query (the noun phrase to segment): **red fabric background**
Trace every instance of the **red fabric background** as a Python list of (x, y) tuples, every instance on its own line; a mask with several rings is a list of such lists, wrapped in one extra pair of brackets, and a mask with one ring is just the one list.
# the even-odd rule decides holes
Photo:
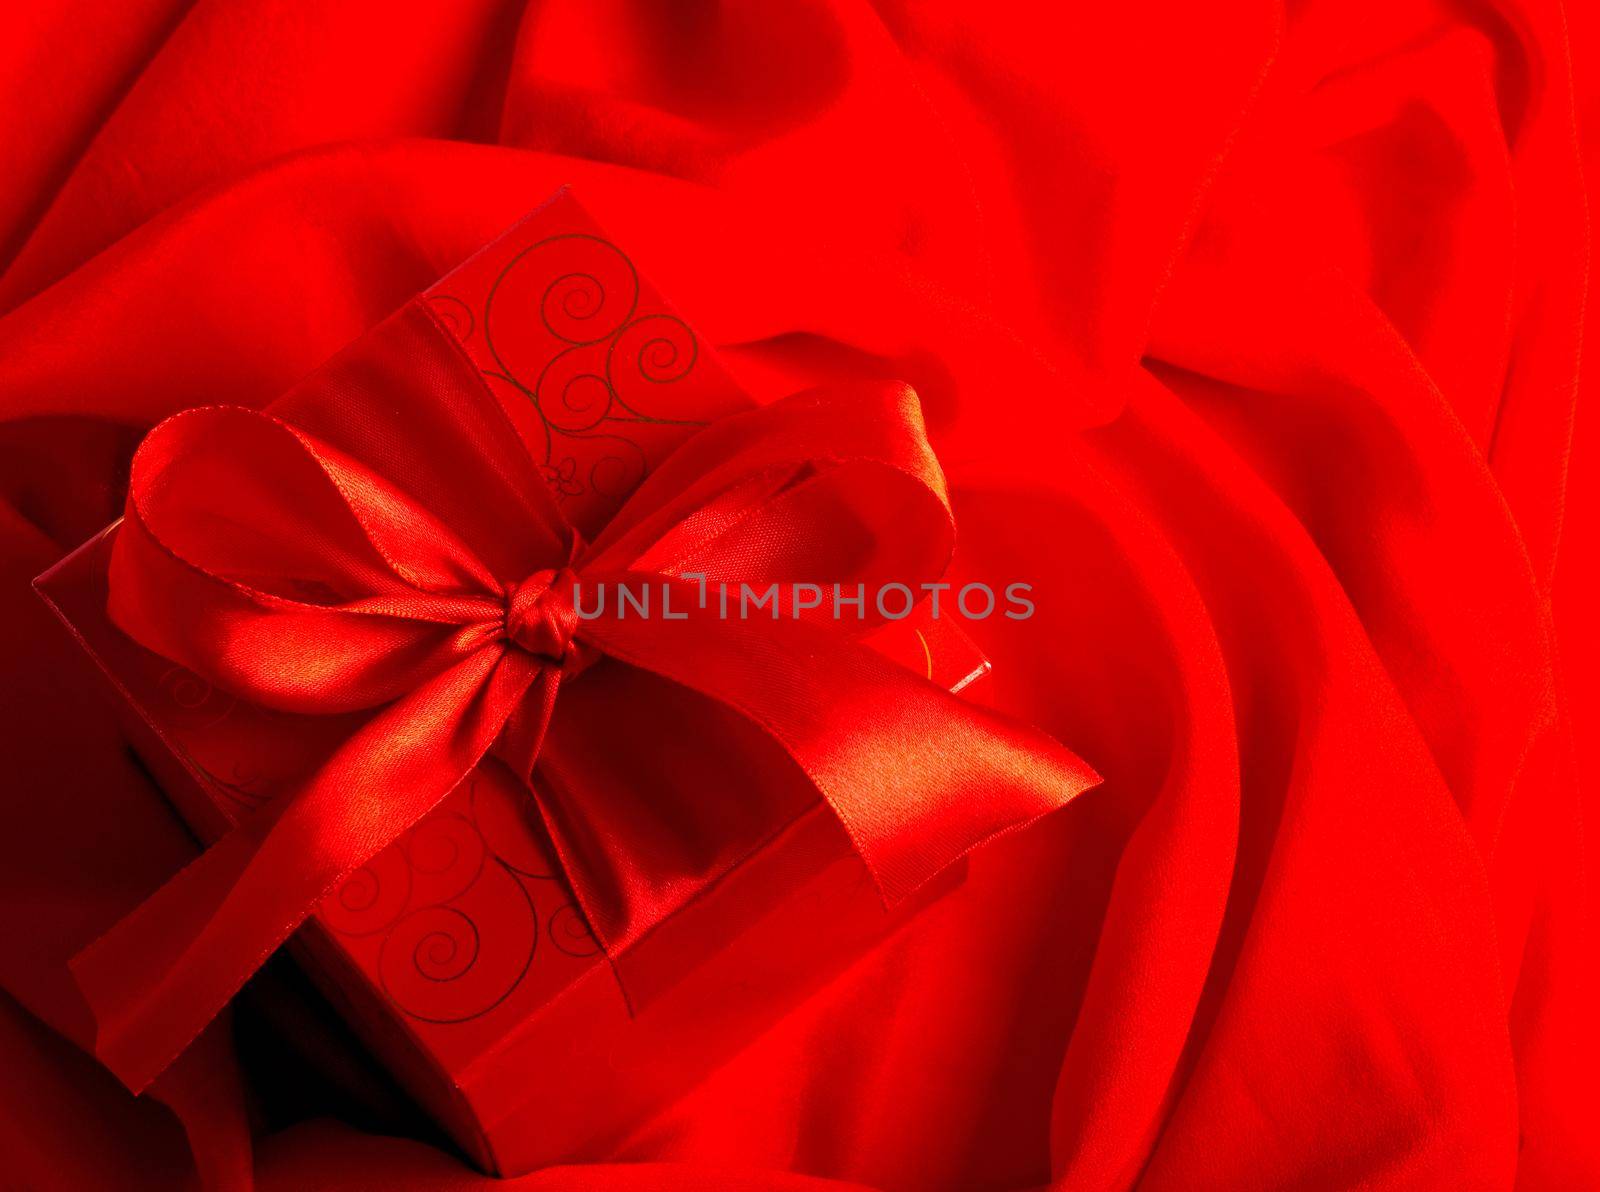
[(212, 1034), (155, 1099), (132, 1100), (69, 1041), (87, 1029), (63, 964), (88, 931), (169, 874), (187, 850), (26, 581), (115, 514), (139, 430), (188, 404), (264, 402), (565, 181), (763, 398), (833, 375), (903, 375), (922, 392), (953, 487), (967, 571), (1037, 584), (1039, 616), (979, 627), (1006, 705), (1057, 733), (1108, 779), (1047, 827), (984, 852), (963, 888), (684, 1099), (607, 1166), (537, 1173), (524, 1187), (1380, 1187), (1598, 1187), (1595, 899), (1583, 827), (1597, 751), (1594, 421), (1578, 404), (1589, 236), (1580, 154), (1597, 112), (1596, 14), (1536, 0), (1449, 4), (1411, 0), (1036, 5), (618, 0), (428, 3), (128, 2), (7, 4), (0, 21), (0, 689), (0, 1165), (5, 1186), (168, 1186), (197, 1169), (218, 1186), (459, 1188), (481, 1178), (399, 1125), (359, 1087), (297, 1069), (259, 1016)]

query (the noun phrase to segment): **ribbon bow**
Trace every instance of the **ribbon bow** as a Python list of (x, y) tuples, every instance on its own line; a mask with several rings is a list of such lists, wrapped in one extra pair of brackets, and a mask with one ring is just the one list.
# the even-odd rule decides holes
[[(170, 1063), (333, 887), (439, 804), (491, 751), (526, 780), (576, 898), (600, 944), (613, 960), (680, 908), (696, 885), (670, 864), (673, 849), (632, 848), (607, 829), (628, 815), (585, 802), (583, 732), (566, 733), (556, 691), (589, 684), (609, 667), (618, 698), (706, 701), (766, 733), (837, 816), (886, 902), (893, 903), (980, 843), (1056, 808), (1098, 779), (1079, 759), (1042, 734), (964, 702), (859, 644), (839, 625), (811, 617), (725, 616), (686, 575), (735, 584), (924, 582), (941, 576), (952, 550), (954, 524), (914, 394), (901, 385), (875, 384), (804, 394), (717, 423), (691, 438), (643, 483), (592, 544), (566, 524), (524, 444), (470, 360), (421, 303), (412, 303), (268, 413), (218, 406), (185, 411), (156, 426), (138, 450), (111, 564), (110, 615), (132, 638), (242, 698), (297, 714), (350, 716), (352, 731), (310, 778), (250, 814), (72, 963), (98, 1024), (96, 1052), (129, 1087), (139, 1091)], [(648, 615), (599, 593), (645, 582), (669, 605)], [(701, 831), (702, 826), (656, 824), (666, 836)], [(657, 709), (630, 705), (612, 715), (648, 717)]]

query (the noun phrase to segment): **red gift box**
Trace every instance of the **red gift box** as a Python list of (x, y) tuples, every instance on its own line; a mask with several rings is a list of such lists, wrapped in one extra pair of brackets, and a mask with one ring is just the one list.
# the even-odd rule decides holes
[[(654, 995), (633, 1008), (588, 924), (519, 777), (493, 756), (484, 759), (442, 803), (328, 894), (290, 943), (303, 966), (384, 1063), (483, 1169), (503, 1175), (611, 1152), (664, 1104), (957, 878), (955, 869), (890, 913), (832, 812), (775, 762), (769, 743), (730, 716), (687, 723), (611, 724), (596, 714), (592, 753), (616, 788), (699, 791), (761, 786), (755, 812), (724, 799), (714, 832), (730, 832), (744, 857), (656, 930)], [(596, 533), (649, 472), (700, 427), (751, 405), (713, 358), (564, 192), (426, 292), (427, 303), (483, 373), (572, 524), (587, 536)], [(120, 694), (134, 744), (193, 831), (207, 843), (314, 769), (348, 728), (341, 718), (278, 712), (232, 696), (129, 639), (107, 616), (107, 571), (116, 525), (42, 576), (38, 586)], [(951, 622), (921, 614), (876, 631), (874, 647), (953, 691), (982, 675), (988, 664)], [(601, 677), (562, 697), (605, 703), (608, 683)], [(361, 362), (365, 339), (327, 367)], [(621, 301), (620, 313), (597, 318), (604, 304)], [(702, 943), (674, 950), (675, 937)]]

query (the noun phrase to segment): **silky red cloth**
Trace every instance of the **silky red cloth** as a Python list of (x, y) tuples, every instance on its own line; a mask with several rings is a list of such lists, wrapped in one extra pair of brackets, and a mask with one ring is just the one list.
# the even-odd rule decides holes
[(0, 16), (0, 490), (0, 724), (3, 728), (0, 1157), (21, 1186), (167, 1186), (196, 1169), (215, 1186), (457, 1188), (482, 1182), (359, 1080), (291, 1057), (318, 1049), (314, 1031), (243, 1012), (137, 1102), (80, 1050), (90, 1031), (65, 959), (192, 856), (192, 848), (121, 747), (91, 681), (26, 587), (29, 579), (116, 514), (138, 433), (188, 405), (263, 404), (566, 181), (763, 400), (837, 378), (904, 378), (921, 393), (961, 530), (958, 574), (1036, 585), (1038, 616), (976, 630), (996, 666), (991, 699), (1073, 745), (1107, 780), (1092, 798), (974, 858), (965, 887), (825, 989), (597, 1167), (536, 1173), (524, 1187), (1593, 1187), (1597, 1051), (1592, 827), (1596, 718), (1594, 423), (1580, 366), (1590, 237), (1581, 159), (1596, 113), (1595, 10), (1539, 0), (1453, 6), (1421, 0), (1047, 5), (596, 2), (135, 2), (12, 4)]

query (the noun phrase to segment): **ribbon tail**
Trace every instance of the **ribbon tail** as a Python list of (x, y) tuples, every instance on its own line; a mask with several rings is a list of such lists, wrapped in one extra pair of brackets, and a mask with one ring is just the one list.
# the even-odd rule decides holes
[[(840, 820), (887, 905), (894, 905), (975, 847), (1057, 809), (1101, 780), (1087, 764), (1046, 734), (1000, 714), (972, 705), (825, 627), (792, 620), (729, 622), (702, 610), (680, 620), (601, 618), (586, 622), (583, 633), (607, 654), (719, 700), (764, 730), (793, 758)], [(695, 588), (681, 584), (678, 607), (694, 610)]]
[(446, 796), (483, 756), (537, 674), (537, 665), (517, 651), (480, 650), (368, 720), (300, 790), (270, 802), (242, 822), (71, 962), (71, 970), (96, 1019), (96, 1054), (133, 1092), (140, 1092), (174, 1060), (340, 880), (384, 848)]

